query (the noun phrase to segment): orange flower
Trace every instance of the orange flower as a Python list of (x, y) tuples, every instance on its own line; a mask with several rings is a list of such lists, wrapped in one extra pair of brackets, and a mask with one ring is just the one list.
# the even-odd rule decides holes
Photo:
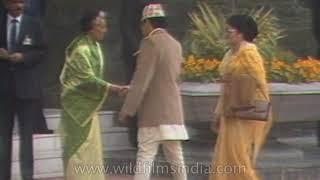
[[(271, 61), (271, 67), (270, 65), (270, 61), (265, 61), (265, 66), (272, 69), (268, 69), (270, 80), (274, 81), (289, 82), (311, 82), (320, 81), (320, 61), (311, 57), (307, 57), (306, 59), (300, 59), (293, 63), (288, 63), (280, 59), (275, 59)], [(221, 62), (220, 60), (216, 59), (211, 59), (197, 58), (193, 55), (189, 55), (186, 59), (182, 64), (183, 70), (183, 77), (187, 80), (193, 80), (200, 81), (202, 80), (211, 81), (219, 78), (218, 68)]]

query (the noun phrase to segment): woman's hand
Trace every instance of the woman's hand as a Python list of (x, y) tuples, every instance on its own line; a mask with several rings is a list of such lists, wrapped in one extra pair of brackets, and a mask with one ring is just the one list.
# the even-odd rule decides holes
[(121, 90), (121, 86), (115, 85), (116, 84), (111, 84), (110, 86), (110, 90), (113, 92), (117, 93)]
[(130, 88), (130, 86), (122, 86), (120, 90), (118, 91), (118, 95), (121, 97), (125, 97), (127, 95)]
[(110, 86), (110, 90), (113, 92), (117, 93), (118, 95), (122, 97), (126, 95), (127, 94), (129, 90), (129, 86), (122, 86), (111, 84)]

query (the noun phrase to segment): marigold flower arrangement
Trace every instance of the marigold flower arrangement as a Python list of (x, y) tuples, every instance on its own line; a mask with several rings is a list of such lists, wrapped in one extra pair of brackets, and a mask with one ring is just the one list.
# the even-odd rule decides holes
[[(311, 82), (320, 82), (320, 60), (310, 57), (303, 59), (299, 59), (292, 63), (289, 63), (285, 61), (280, 59), (276, 59), (272, 60), (270, 66), (270, 61), (266, 61), (265, 65), (268, 75), (269, 81), (274, 82), (298, 83)], [(220, 78), (218, 70), (221, 60), (215, 59), (209, 59), (197, 58), (193, 55), (189, 55), (182, 65), (183, 69), (182, 78), (186, 81), (214, 82), (215, 82)]]

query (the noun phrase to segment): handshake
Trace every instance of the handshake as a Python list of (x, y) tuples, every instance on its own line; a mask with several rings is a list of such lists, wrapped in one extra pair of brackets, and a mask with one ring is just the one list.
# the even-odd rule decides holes
[(110, 86), (110, 90), (116, 93), (121, 97), (125, 97), (127, 94), (129, 90), (130, 86), (126, 85), (128, 86), (122, 86), (111, 84)]

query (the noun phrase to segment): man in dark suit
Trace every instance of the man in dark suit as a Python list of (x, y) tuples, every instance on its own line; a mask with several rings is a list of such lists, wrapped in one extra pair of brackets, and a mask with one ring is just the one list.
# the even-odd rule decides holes
[(24, 10), (25, 4), (24, 0), (5, 0), (6, 12), (0, 19), (0, 180), (10, 180), (11, 164), (11, 153), (12, 135), (14, 124), (14, 116), (18, 116), (18, 123), (20, 138), (20, 167), (23, 180), (31, 180), (33, 177), (33, 154), (32, 135), (35, 133), (43, 133), (47, 130), (41, 104), (42, 97), (40, 78), (41, 78), (40, 69), (40, 63), (44, 60), (47, 53), (40, 22), (30, 17), (24, 15)]

